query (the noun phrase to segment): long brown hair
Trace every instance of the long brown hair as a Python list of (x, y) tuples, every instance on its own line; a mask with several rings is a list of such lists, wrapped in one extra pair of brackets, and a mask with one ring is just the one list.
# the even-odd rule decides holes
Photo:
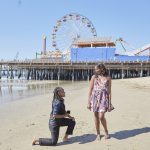
[(104, 64), (102, 63), (95, 66), (96, 69), (99, 69), (99, 71), (95, 71), (95, 76), (98, 77), (98, 75), (102, 76), (106, 76), (104, 77), (108, 76), (108, 72)]

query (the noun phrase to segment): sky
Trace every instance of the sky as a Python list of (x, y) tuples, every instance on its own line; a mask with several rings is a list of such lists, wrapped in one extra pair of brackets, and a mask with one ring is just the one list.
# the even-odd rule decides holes
[(50, 50), (52, 49), (52, 38), (51, 34), (54, 26), (55, 26), (57, 21), (65, 15), (71, 13), (75, 13), (80, 14), (87, 17), (93, 24), (97, 32), (97, 36), (111, 36), (115, 39), (121, 37), (130, 44), (134, 46), (135, 48), (139, 48), (149, 43), (150, 43), (150, 10), (149, 8), (150, 4), (150, 0), (0, 0), (0, 60), (13, 60), (18, 53), (18, 60), (30, 59), (34, 59), (36, 56), (36, 52), (40, 53), (43, 48), (43, 36), (47, 36), (47, 49)]

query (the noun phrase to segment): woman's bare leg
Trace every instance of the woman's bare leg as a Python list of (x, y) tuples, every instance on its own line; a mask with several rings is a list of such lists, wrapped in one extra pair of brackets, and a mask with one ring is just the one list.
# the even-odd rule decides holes
[(99, 115), (99, 117), (104, 128), (105, 134), (105, 138), (108, 139), (109, 137), (107, 126), (107, 122), (105, 116), (105, 112), (100, 112)]
[(95, 125), (97, 134), (97, 138), (99, 141), (100, 137), (100, 123), (99, 119), (98, 112), (94, 112)]

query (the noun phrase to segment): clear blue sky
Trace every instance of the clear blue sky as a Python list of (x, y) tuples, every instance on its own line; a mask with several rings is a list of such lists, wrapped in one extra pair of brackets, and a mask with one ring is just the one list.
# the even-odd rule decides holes
[(47, 49), (51, 49), (51, 34), (53, 27), (56, 23), (56, 21), (66, 14), (73, 12), (81, 14), (87, 17), (94, 25), (97, 31), (98, 36), (111, 36), (115, 39), (119, 37), (123, 37), (127, 42), (133, 45), (138, 48), (150, 43), (150, 7), (150, 0), (0, 0), (0, 59), (13, 59), (18, 51), (19, 53), (18, 59), (35, 58), (36, 51), (39, 52), (42, 50), (42, 39), (45, 34), (47, 37)]

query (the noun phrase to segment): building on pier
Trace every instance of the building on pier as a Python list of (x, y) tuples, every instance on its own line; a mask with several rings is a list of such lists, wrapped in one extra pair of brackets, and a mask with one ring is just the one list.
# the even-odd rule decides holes
[(71, 53), (70, 57), (71, 61), (76, 61), (74, 62), (81, 61), (89, 62), (92, 61), (113, 61), (114, 59), (116, 48), (115, 43), (113, 42), (111, 37), (94, 37), (96, 38), (79, 39), (74, 42), (71, 49)]
[(116, 53), (116, 46), (115, 42), (113, 42), (111, 37), (94, 37), (96, 38), (86, 39), (81, 39), (81, 38), (75, 41), (72, 46), (71, 51), (70, 60), (73, 61), (77, 62), (80, 61), (88, 62), (91, 61), (149, 61), (149, 56), (128, 55), (126, 54), (123, 55), (119, 54)]
[[(52, 61), (53, 62), (81, 62), (79, 61), (85, 62), (89, 62), (108, 61), (149, 61), (149, 56), (135, 55), (120, 54), (116, 53), (116, 44), (112, 39), (112, 37), (102, 37), (84, 38), (79, 38), (74, 41), (69, 49), (65, 51), (56, 50), (52, 51), (47, 51), (46, 48), (46, 37), (44, 37), (43, 40), (43, 50), (40, 55), (41, 55), (40, 59), (47, 59)], [(37, 59), (37, 54), (36, 57)]]

